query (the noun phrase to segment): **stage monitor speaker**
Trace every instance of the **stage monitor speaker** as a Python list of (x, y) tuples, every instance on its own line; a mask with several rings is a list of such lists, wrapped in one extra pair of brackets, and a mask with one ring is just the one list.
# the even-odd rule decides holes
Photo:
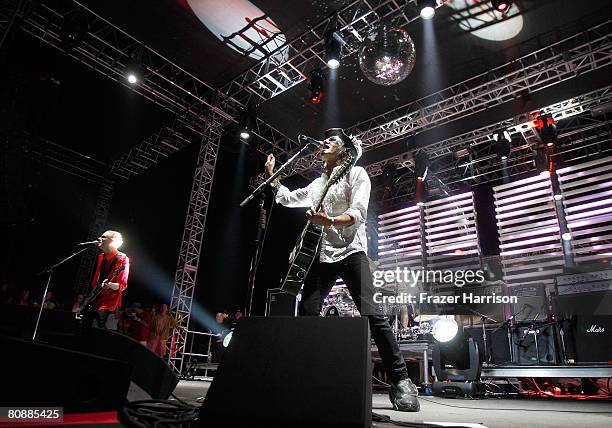
[(119, 410), (124, 404), (130, 383), (131, 367), (125, 362), (52, 346), (35, 341), (4, 336), (0, 336), (0, 344), (3, 354), (0, 376), (2, 383), (0, 390), (0, 401), (3, 406), (36, 407), (63, 407), (65, 413), (80, 413)]
[[(55, 332), (45, 332), (40, 336), (45, 340), (54, 345), (99, 356), (124, 361), (133, 367), (131, 380), (138, 388), (132, 387), (130, 394), (130, 399), (146, 398), (167, 399), (178, 383), (178, 378), (163, 359), (143, 345), (129, 337), (115, 331), (105, 329), (93, 328), (86, 334), (66, 334)], [(146, 395), (141, 393), (146, 391)]]
[(370, 341), (367, 317), (362, 317), (253, 317), (240, 319), (204, 401), (199, 418), (201, 426), (236, 426), (298, 427), (333, 426), (344, 427), (371, 427), (371, 402), (372, 398)]
[(265, 316), (296, 316), (298, 312), (298, 304), (299, 298), (283, 291), (279, 288), (272, 289), (268, 289)]
[(520, 322), (525, 321), (547, 320), (549, 313), (547, 301), (545, 284), (536, 284), (534, 285), (517, 285), (508, 287), (509, 295), (517, 297), (518, 302), (510, 305), (511, 312), (514, 317), (514, 321)]

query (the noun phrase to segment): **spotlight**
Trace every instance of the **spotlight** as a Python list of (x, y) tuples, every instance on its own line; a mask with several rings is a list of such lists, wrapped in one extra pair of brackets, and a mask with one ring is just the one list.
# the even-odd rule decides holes
[(125, 70), (125, 75), (126, 79), (129, 83), (133, 85), (138, 83), (144, 80), (144, 68), (138, 61), (129, 59), (127, 63)]
[(256, 120), (255, 115), (251, 107), (247, 107), (247, 109), (242, 112), (239, 117), (238, 122), (239, 130), (239, 134), (240, 138), (244, 141), (248, 141), (252, 136), (252, 132), (251, 132), (254, 127), (255, 121)]
[(563, 195), (561, 194), (555, 194), (554, 196), (554, 200), (559, 201), (563, 199)]
[(562, 234), (562, 239), (565, 241), (570, 241), (572, 239), (571, 234), (566, 232)]
[(325, 59), (329, 68), (331, 69), (335, 69), (339, 67), (340, 63), (342, 48), (342, 40), (339, 34), (335, 31), (328, 34), (325, 40)]
[(552, 148), (555, 146), (557, 139), (557, 131), (556, 124), (554, 120), (550, 114), (545, 114), (537, 117), (537, 119), (532, 122), (533, 125), (536, 129), (542, 141), (547, 148)]
[(492, 0), (492, 4), (495, 9), (499, 12), (504, 13), (504, 12), (508, 11), (512, 3), (512, 1), (508, 0)]
[(442, 318), (437, 320), (433, 326), (432, 334), (437, 341), (442, 343), (447, 342), (451, 340), (456, 336), (459, 329), (457, 323), (454, 319), (450, 318)]
[(417, 0), (417, 5), (420, 9), (420, 16), (424, 19), (431, 19), (435, 14), (435, 9), (437, 5), (437, 0)]
[(227, 348), (229, 345), (231, 341), (233, 335), (233, 331), (230, 331), (224, 336), (222, 341), (223, 347)]
[(429, 161), (427, 155), (423, 152), (418, 152), (415, 157), (415, 175), (418, 181), (424, 181), (427, 175), (429, 166)]
[(313, 104), (319, 104), (324, 95), (323, 88), (323, 72), (319, 69), (311, 72), (308, 78), (308, 89), (310, 90), (310, 94), (309, 101)]
[(511, 140), (510, 136), (507, 130), (501, 130), (492, 135), (495, 142), (495, 148), (497, 156), (502, 160), (507, 160), (510, 154), (511, 148), (510, 144)]

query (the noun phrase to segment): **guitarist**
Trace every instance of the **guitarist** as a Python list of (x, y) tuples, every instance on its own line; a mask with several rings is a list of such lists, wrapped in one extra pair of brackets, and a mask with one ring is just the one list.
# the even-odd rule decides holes
[[(305, 280), (299, 310), (300, 316), (319, 316), (323, 303), (339, 275), (342, 278), (361, 314), (368, 317), (371, 332), (391, 381), (389, 395), (394, 409), (402, 411), (420, 411), (416, 388), (408, 376), (407, 369), (388, 320), (378, 312), (373, 300), (374, 287), (367, 257), (366, 221), (371, 185), (367, 172), (363, 167), (355, 166), (348, 173), (329, 189), (320, 211), (314, 212), (312, 208), (322, 193), (326, 182), (335, 168), (339, 168), (350, 153), (357, 159), (361, 153), (360, 142), (347, 136), (341, 128), (333, 128), (326, 131), (320, 155), (323, 162), (323, 174), (306, 187), (292, 191), (277, 181), (271, 184), (277, 189), (276, 202), (288, 207), (301, 207), (310, 208), (306, 213), (307, 218), (313, 223), (324, 228), (319, 257), (315, 259)], [(265, 164), (266, 172), (272, 176), (275, 166), (275, 157), (270, 153)]]
[(91, 291), (95, 290), (99, 285), (103, 287), (100, 294), (93, 303), (94, 309), (85, 315), (84, 324), (87, 328), (91, 326), (95, 320), (98, 328), (105, 328), (107, 319), (110, 313), (115, 312), (121, 305), (122, 293), (127, 287), (127, 282), (129, 271), (129, 259), (125, 254), (117, 251), (123, 242), (121, 234), (116, 231), (108, 230), (101, 235), (100, 242), (98, 246), (101, 251), (97, 260), (96, 269), (91, 282)]

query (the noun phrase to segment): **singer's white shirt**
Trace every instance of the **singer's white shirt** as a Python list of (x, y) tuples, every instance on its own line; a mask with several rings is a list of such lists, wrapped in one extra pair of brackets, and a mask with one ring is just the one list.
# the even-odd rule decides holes
[[(324, 227), (323, 232), (320, 255), (320, 262), (331, 263), (339, 261), (351, 254), (361, 251), (367, 252), (366, 226), (367, 212), (371, 188), (371, 183), (368, 175), (364, 168), (357, 166), (330, 188), (323, 202), (323, 206), (328, 216), (335, 217), (346, 213), (354, 219), (354, 225), (343, 227)], [(302, 207), (311, 208), (317, 203), (321, 196), (328, 177), (324, 171), (321, 176), (313, 181), (306, 187), (291, 191), (280, 183), (276, 196), (276, 202), (288, 207)]]

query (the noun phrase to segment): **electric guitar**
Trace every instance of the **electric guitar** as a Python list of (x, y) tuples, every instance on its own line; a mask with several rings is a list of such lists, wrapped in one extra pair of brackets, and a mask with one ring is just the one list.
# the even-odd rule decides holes
[[(281, 289), (291, 295), (297, 296), (303, 286), (306, 276), (319, 252), (323, 228), (312, 223), (309, 219), (298, 239), (296, 244), (289, 257), (289, 269), (287, 274), (281, 284)], [(316, 213), (320, 210), (326, 195), (330, 187), (336, 183), (346, 174), (350, 171), (356, 160), (352, 152), (347, 159), (333, 172), (327, 182), (319, 199), (313, 209)]]
[(78, 313), (78, 316), (82, 316), (88, 312), (96, 310), (94, 303), (104, 289), (108, 283), (112, 282), (125, 268), (125, 264), (122, 264), (114, 270), (109, 277), (96, 286), (88, 295), (84, 301), (82, 306)]

